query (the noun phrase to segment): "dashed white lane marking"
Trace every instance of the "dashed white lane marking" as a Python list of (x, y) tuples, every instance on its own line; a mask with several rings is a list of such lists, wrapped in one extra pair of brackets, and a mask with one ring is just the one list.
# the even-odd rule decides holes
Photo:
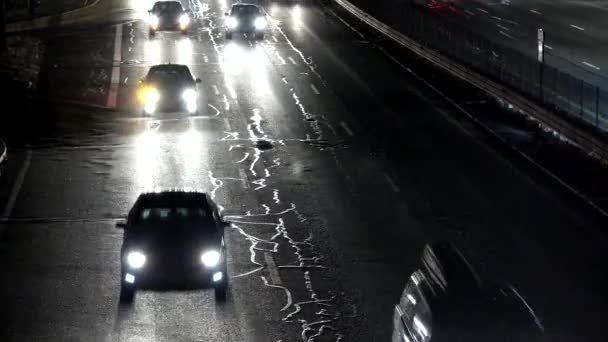
[(497, 23), (497, 27), (498, 27), (506, 31), (510, 31), (510, 29), (502, 25), (498, 24)]
[(354, 133), (346, 123), (347, 122), (341, 121), (340, 124), (341, 126), (344, 130), (349, 136), (354, 136)]
[(554, 48), (549, 45), (545, 44), (544, 47), (550, 50), (551, 50), (553, 49)]
[(219, 95), (220, 94), (219, 90), (216, 85), (212, 85), (212, 89), (215, 95)]
[(209, 61), (208, 57), (205, 55), (203, 55), (203, 57), (204, 63), (208, 63)]
[(289, 56), (288, 58), (290, 62), (294, 65), (297, 65), (297, 63), (293, 57)]
[(230, 132), (232, 131), (231, 125), (229, 119), (225, 117), (224, 118), (224, 123), (227, 131)]
[(600, 67), (598, 67), (588, 62), (584, 61), (581, 63), (584, 64), (586, 66), (587, 66), (596, 70), (600, 70)]
[(397, 186), (393, 180), (388, 174), (384, 173), (384, 177), (391, 188), (394, 192), (398, 193), (400, 192), (400, 188)]
[(477, 10), (483, 13), (487, 13), (486, 14), (489, 12), (481, 8), (476, 8)]
[(264, 258), (266, 262), (270, 277), (273, 283), (273, 285), (282, 285), (282, 281), (279, 274), (276, 264), (272, 255), (269, 251), (264, 253)]
[(273, 42), (278, 42), (278, 40), (276, 36), (272, 36), (272, 39), (275, 41)]
[[(32, 154), (31, 150), (28, 149), (26, 153), (25, 159), (20, 169), (16, 179), (13, 185), (7, 202), (2, 213), (3, 220), (8, 219), (12, 213), (15, 204), (22, 187), (23, 183), (31, 162)], [(0, 235), (2, 232), (0, 229)]]
[(128, 83), (129, 77), (125, 77), (124, 82), (125, 85)]
[(542, 15), (542, 13), (533, 9), (531, 9), (530, 12), (531, 12), (538, 15)]
[(505, 32), (501, 30), (502, 31), (499, 31), (500, 34), (507, 37), (511, 39), (515, 39), (514, 37)]
[(116, 26), (114, 46), (113, 65), (111, 75), (111, 82), (108, 94), (106, 106), (111, 108), (115, 108), (117, 104), (117, 98), (120, 79), (120, 65), (122, 58), (122, 37), (123, 25), (121, 24)]
[(586, 30), (584, 28), (573, 24), (570, 24), (570, 27), (574, 28), (578, 30), (582, 31)]
[(465, 10), (465, 14), (466, 13), (472, 16), (475, 16), (475, 13), (469, 10)]
[(279, 60), (281, 64), (285, 65), (286, 63), (284, 58), (280, 55), (278, 51), (276, 51), (275, 54), (276, 56)]
[(238, 168), (239, 176), (240, 176), (242, 180), (244, 190), (245, 189), (249, 189), (250, 187), (248, 179), (245, 171), (242, 168)]
[(310, 86), (313, 91), (316, 95), (320, 95), (320, 93), (318, 89), (316, 88), (314, 84), (310, 84)]

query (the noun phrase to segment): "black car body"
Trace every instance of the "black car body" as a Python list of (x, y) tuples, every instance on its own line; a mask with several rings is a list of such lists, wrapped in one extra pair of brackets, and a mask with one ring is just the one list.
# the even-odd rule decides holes
[(201, 83), (200, 79), (195, 79), (186, 65), (174, 64), (164, 64), (151, 67), (144, 79), (140, 80), (140, 101), (144, 113), (149, 115), (160, 112), (187, 112), (191, 114), (197, 113), (198, 109), (198, 98), (197, 83)]
[(425, 247), (422, 258), (422, 267), (414, 272), (407, 283), (394, 312), (392, 342), (407, 342), (496, 341), (500, 342), (515, 341), (524, 342), (541, 341), (543, 328), (537, 316), (525, 301), (513, 287), (480, 277), (458, 250), (451, 243), (441, 242)]
[(127, 222), (116, 225), (124, 229), (124, 238), (121, 253), (121, 301), (132, 301), (137, 288), (154, 288), (214, 287), (217, 299), (225, 299), (227, 284), (226, 248), (223, 237), (224, 227), (228, 224), (221, 218), (216, 205), (206, 193), (178, 190), (161, 191), (141, 194), (128, 214)]
[(190, 24), (189, 12), (185, 10), (179, 1), (157, 1), (149, 12), (149, 16), (148, 20), (150, 27), (150, 35), (154, 35), (158, 31), (179, 31), (186, 33)]
[(226, 19), (225, 23), (226, 31), (226, 39), (232, 39), (234, 33), (245, 33), (253, 36), (257, 39), (263, 39), (268, 23), (264, 10), (259, 6), (255, 4), (245, 3), (237, 3), (232, 5), (229, 11), (225, 13)]

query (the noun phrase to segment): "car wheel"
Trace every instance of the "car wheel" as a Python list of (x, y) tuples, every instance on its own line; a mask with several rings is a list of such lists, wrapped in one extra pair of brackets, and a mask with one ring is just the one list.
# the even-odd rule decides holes
[(227, 40), (231, 40), (233, 36), (234, 35), (230, 32), (226, 32), (226, 38)]
[(155, 31), (151, 30), (149, 30), (149, 37), (152, 38), (155, 36)]
[(133, 302), (135, 295), (135, 288), (132, 286), (128, 286), (124, 284), (121, 285), (120, 299), (120, 303), (126, 304), (131, 303)]
[(225, 302), (227, 297), (227, 290), (228, 286), (226, 282), (222, 281), (221, 283), (216, 285), (214, 290), (215, 292), (215, 298), (217, 302)]

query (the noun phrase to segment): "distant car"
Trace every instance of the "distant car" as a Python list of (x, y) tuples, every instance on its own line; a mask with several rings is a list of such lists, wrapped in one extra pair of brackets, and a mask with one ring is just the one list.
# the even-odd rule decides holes
[(159, 1), (154, 4), (153, 8), (149, 11), (149, 15), (148, 19), (150, 36), (154, 36), (157, 31), (179, 31), (183, 33), (187, 33), (190, 23), (189, 11), (185, 10), (179, 1)]
[(523, 342), (540, 341), (542, 333), (542, 325), (530, 307), (514, 288), (508, 285), (481, 278), (457, 249), (449, 243), (442, 242), (425, 246), (422, 258), (422, 267), (413, 273), (406, 285), (399, 302), (394, 309), (392, 342), (405, 342), (496, 341), (500, 342), (513, 341)]
[(144, 79), (140, 80), (139, 99), (142, 106), (144, 114), (150, 115), (159, 112), (181, 112), (185, 111), (192, 115), (198, 112), (198, 98), (197, 83), (201, 82), (200, 78), (195, 79), (186, 65), (174, 64), (162, 64), (151, 67)]
[(230, 11), (225, 13), (225, 29), (226, 39), (231, 40), (234, 33), (246, 33), (250, 37), (252, 36), (256, 39), (260, 40), (264, 39), (265, 34), (268, 23), (264, 10), (259, 6), (255, 4), (245, 3), (236, 3), (231, 6)]
[(144, 193), (139, 196), (129, 213), (126, 223), (118, 223), (117, 227), (124, 229), (124, 237), (121, 252), (121, 289), (120, 298), (123, 303), (132, 301), (138, 288), (154, 288), (175, 285), (193, 284), (198, 286), (213, 286), (217, 300), (225, 300), (228, 283), (226, 259), (226, 248), (223, 236), (224, 229), (227, 224), (221, 217), (216, 205), (206, 193), (181, 190), (168, 191)]

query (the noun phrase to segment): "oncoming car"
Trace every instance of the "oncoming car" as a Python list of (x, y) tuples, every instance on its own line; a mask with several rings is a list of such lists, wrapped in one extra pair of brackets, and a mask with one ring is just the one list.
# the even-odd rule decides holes
[(224, 241), (224, 228), (229, 224), (221, 218), (216, 205), (206, 193), (182, 190), (169, 190), (141, 194), (130, 211), (126, 223), (117, 223), (117, 227), (124, 229), (123, 245), (121, 251), (121, 289), (120, 298), (121, 302), (133, 301), (137, 288), (151, 288), (175, 285), (179, 287), (194, 285), (198, 287), (214, 287), (217, 300), (225, 300), (228, 281), (226, 258), (226, 247)]
[(232, 5), (229, 11), (224, 14), (226, 18), (225, 23), (226, 30), (225, 33), (228, 40), (232, 39), (234, 33), (245, 33), (259, 40), (263, 40), (268, 22), (263, 9), (258, 5), (247, 3), (237, 3)]
[(456, 248), (448, 242), (439, 242), (425, 247), (420, 268), (413, 272), (405, 286), (399, 302), (394, 308), (392, 342), (441, 342), (460, 341), (483, 342), (487, 341), (506, 342), (512, 341), (525, 342), (542, 341), (543, 326), (535, 313), (516, 290), (506, 283), (500, 283), (489, 278), (480, 276)]
[(148, 23), (149, 21), (149, 32), (152, 37), (158, 31), (180, 31), (183, 33), (187, 33), (190, 24), (189, 11), (185, 10), (179, 1), (157, 1), (149, 12)]
[(187, 112), (190, 114), (194, 114), (198, 112), (198, 98), (197, 83), (201, 82), (200, 78), (195, 79), (186, 65), (174, 64), (162, 64), (151, 67), (144, 79), (140, 80), (139, 101), (143, 108), (143, 113), (149, 115), (159, 112)]

